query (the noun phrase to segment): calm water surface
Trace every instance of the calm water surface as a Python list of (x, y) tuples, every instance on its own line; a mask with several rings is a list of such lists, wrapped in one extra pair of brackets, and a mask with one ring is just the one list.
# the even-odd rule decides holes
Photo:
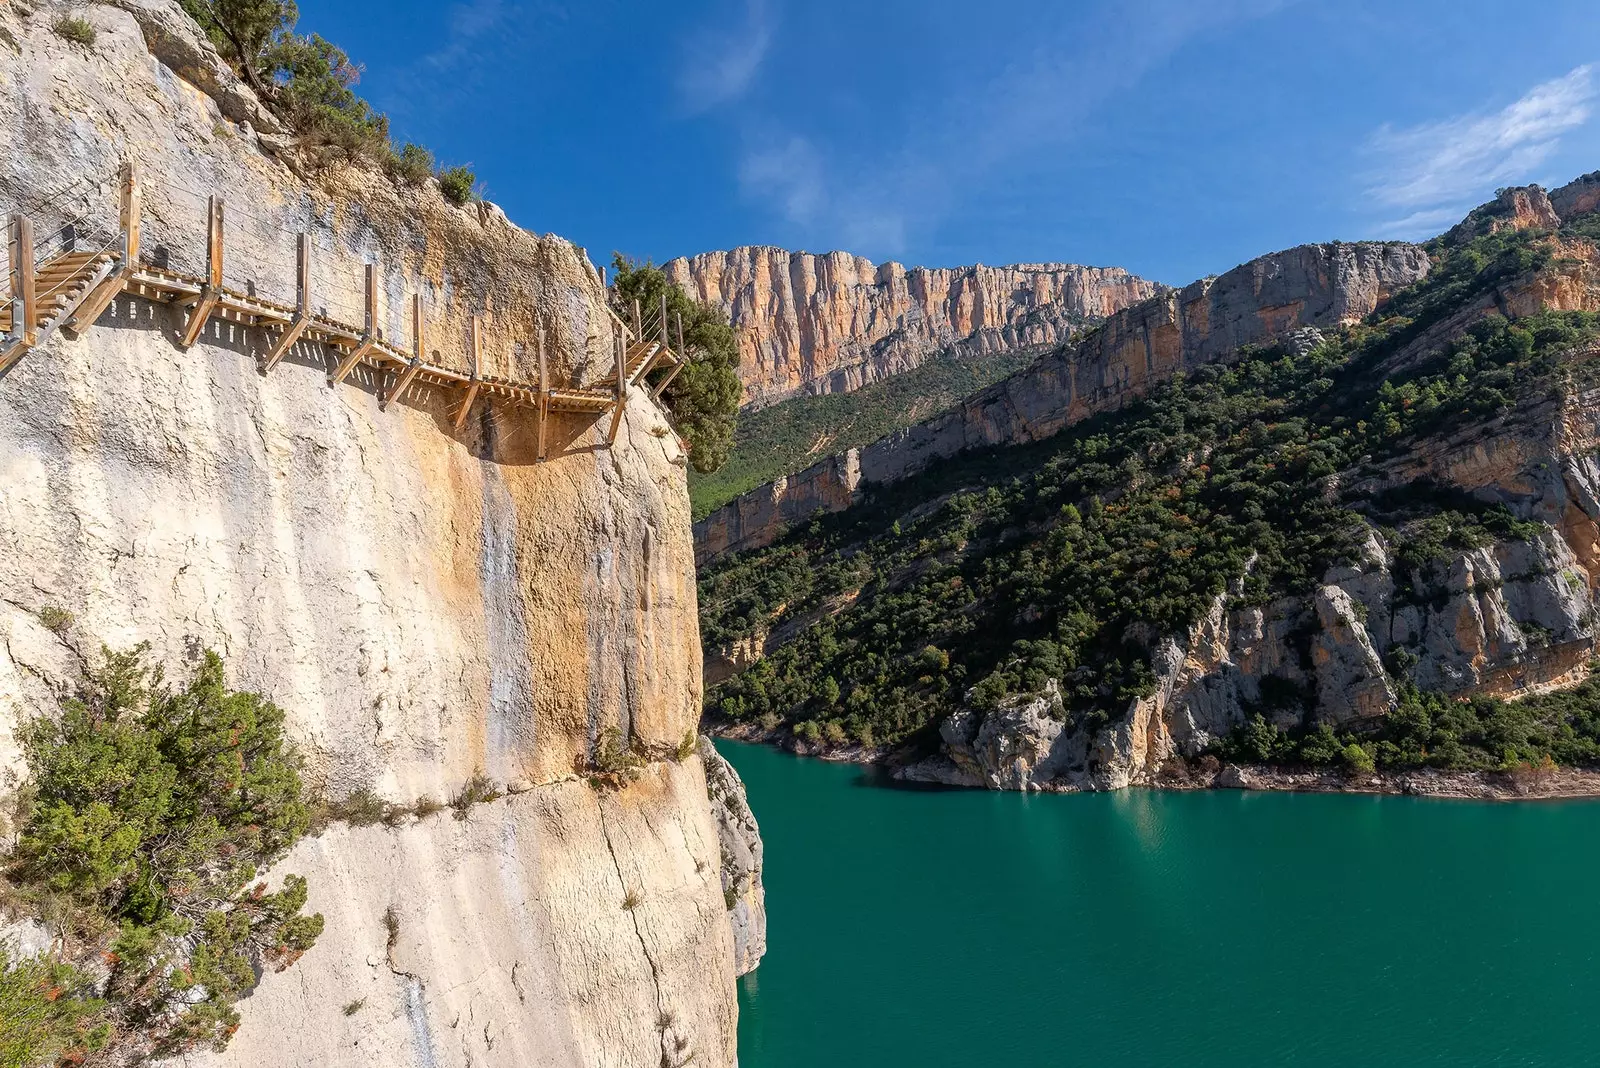
[(1600, 803), (1583, 802), (1510, 805), (1363, 797), (1151, 792), (1041, 797), (971, 791), (914, 791), (874, 786), (871, 771), (795, 758), (766, 748), (718, 743), (745, 779), (765, 840), (770, 949), (758, 971), (740, 981), (740, 1068), (1067, 1066), (1600, 1065), (1600, 971), (1597, 967)]

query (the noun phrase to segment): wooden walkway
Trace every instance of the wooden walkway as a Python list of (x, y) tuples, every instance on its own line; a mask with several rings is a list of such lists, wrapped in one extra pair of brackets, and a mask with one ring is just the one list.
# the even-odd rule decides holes
[(140, 263), (141, 190), (132, 165), (124, 165), (120, 177), (119, 234), (102, 248), (81, 251), (69, 223), (64, 241), (59, 228), (39, 244), (53, 246), (37, 255), (32, 224), (26, 213), (13, 214), (8, 221), (10, 296), (0, 308), (0, 377), (59, 330), (73, 337), (89, 328), (118, 295), (125, 293), (178, 308), (182, 312), (181, 345), (193, 346), (213, 318), (264, 329), (275, 335), (259, 370), (269, 375), (295, 344), (308, 341), (327, 346), (336, 358), (326, 380), (331, 387), (343, 382), (360, 365), (378, 373), (381, 409), (386, 409), (416, 383), (456, 390), (460, 398), (453, 417), (453, 429), (461, 430), (480, 398), (533, 411), (538, 423), (538, 460), (546, 459), (546, 422), (550, 413), (612, 415), (605, 442), (613, 444), (631, 391), (659, 366), (671, 369), (651, 390), (656, 401), (685, 362), (681, 318), (677, 322), (676, 347), (672, 346), (665, 295), (648, 321), (635, 301), (631, 326), (608, 309), (616, 369), (593, 388), (549, 385), (544, 326), (536, 330), (537, 382), (479, 374), (483, 343), (482, 316), (471, 315), (464, 372), (429, 361), (422, 294), (411, 297), (411, 344), (404, 349), (382, 337), (378, 325), (378, 266), (365, 265), (363, 323), (347, 323), (313, 311), (310, 240), (303, 232), (298, 237), (295, 305), (278, 303), (223, 285), (223, 198), (211, 195), (206, 210), (206, 275), (201, 277)]

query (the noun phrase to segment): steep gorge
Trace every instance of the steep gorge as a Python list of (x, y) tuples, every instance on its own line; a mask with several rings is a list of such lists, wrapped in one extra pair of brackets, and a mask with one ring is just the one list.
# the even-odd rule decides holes
[[(728, 865), (694, 737), (701, 709), (700, 652), (684, 458), (660, 408), (630, 403), (613, 443), (593, 416), (555, 417), (548, 463), (537, 463), (529, 413), (486, 395), (458, 432), (456, 391), (421, 383), (383, 410), (384, 376), (364, 367), (331, 388), (329, 350), (304, 340), (269, 375), (258, 369), (272, 335), (220, 317), (187, 350), (177, 342), (184, 311), (125, 294), (76, 339), (56, 334), (0, 380), (0, 791), (12, 793), (26, 776), (16, 729), (72, 691), (101, 648), (151, 642), (153, 659), (178, 671), (207, 647), (222, 653), (233, 685), (267, 694), (286, 710), (311, 783), (333, 799), (364, 789), (396, 803), (449, 798), (480, 772), (504, 795), (469, 808), (370, 826), (337, 825), (298, 844), (279, 870), (306, 875), (327, 929), (291, 975), (268, 976), (243, 1007), (243, 1025), (225, 1052), (191, 1055), (193, 1064), (727, 1066), (735, 1062), (735, 975), (759, 958), (760, 946), (736, 945), (720, 875)], [(359, 166), (304, 179), (278, 123), (224, 65), (174, 0), (121, 0), (85, 9), (97, 33), (91, 46), (52, 33), (56, 7), (0, 6), (0, 204), (35, 211), (42, 231), (80, 213), (78, 240), (95, 240), (123, 161), (144, 177), (143, 245), (148, 258), (178, 268), (204, 259), (205, 196), (225, 197), (226, 285), (292, 301), (294, 234), (310, 235), (316, 303), (358, 323), (362, 265), (377, 262), (380, 332), (407, 338), (410, 294), (424, 295), (431, 359), (467, 372), (469, 318), (483, 317), (484, 372), (533, 379), (535, 330), (546, 330), (555, 380), (584, 386), (606, 373), (610, 357), (604, 288), (581, 248), (517, 229), (491, 204), (452, 208), (430, 187), (410, 189)], [(643, 759), (635, 777), (608, 787), (585, 773), (613, 737)], [(758, 869), (739, 893), (743, 928), (760, 909)], [(738, 828), (749, 853), (754, 820)]]
[[(1600, 751), (1590, 674), (1595, 647), (1600, 273), (1599, 172), (1548, 194), (1537, 186), (1508, 190), (1429, 246), (1321, 246), (1261, 259), (1195, 290), (1228, 300), (1153, 302), (937, 420), (884, 444), (891, 477), (866, 479), (866, 451), (834, 461), (824, 480), (839, 511), (701, 571), (711, 710), (725, 729), (810, 751), (895, 762), (902, 777), (1002, 789), (1115, 789), (1132, 784), (1289, 786), (1473, 794), (1592, 792)], [(1216, 764), (1216, 753), (1288, 768), (1266, 775)]]

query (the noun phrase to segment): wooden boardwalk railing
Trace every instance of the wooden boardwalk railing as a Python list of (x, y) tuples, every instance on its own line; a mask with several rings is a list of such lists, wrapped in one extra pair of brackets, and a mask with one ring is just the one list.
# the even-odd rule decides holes
[(140, 261), (141, 186), (131, 163), (121, 169), (116, 234), (87, 250), (73, 220), (36, 243), (31, 218), (21, 210), (8, 219), (9, 297), (0, 307), (0, 377), (59, 330), (75, 336), (88, 328), (120, 293), (177, 307), (182, 312), (181, 345), (193, 346), (213, 318), (267, 330), (276, 334), (259, 370), (268, 376), (295, 344), (308, 341), (328, 346), (336, 356), (326, 382), (335, 387), (363, 364), (380, 375), (380, 410), (385, 410), (417, 382), (460, 391), (452, 428), (461, 430), (481, 397), (533, 411), (538, 423), (538, 460), (546, 459), (546, 423), (550, 412), (612, 416), (605, 440), (614, 443), (631, 390), (659, 366), (671, 367), (652, 392), (656, 400), (685, 362), (681, 318), (677, 322), (676, 348), (671, 345), (666, 299), (647, 317), (635, 301), (631, 327), (607, 308), (616, 369), (593, 387), (550, 386), (544, 325), (536, 327), (534, 343), (539, 378), (532, 382), (481, 374), (483, 342), (482, 315), (470, 315), (465, 372), (429, 361), (422, 294), (412, 294), (410, 345), (404, 349), (383, 337), (378, 325), (378, 266), (365, 264), (363, 322), (350, 324), (314, 311), (309, 235), (298, 234), (294, 306), (224, 285), (223, 198), (212, 194), (206, 206), (206, 274), (198, 276)]

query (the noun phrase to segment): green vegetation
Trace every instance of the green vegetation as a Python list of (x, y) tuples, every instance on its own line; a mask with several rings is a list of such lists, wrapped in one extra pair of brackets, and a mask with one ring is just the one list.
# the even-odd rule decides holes
[[(672, 343), (676, 349), (677, 323), (681, 317), (684, 343), (689, 353), (689, 363), (673, 378), (663, 397), (681, 434), (688, 443), (690, 463), (697, 472), (712, 472), (725, 464), (732, 446), (742, 386), (736, 371), (739, 357), (734, 333), (724, 313), (691, 297), (668, 279), (664, 271), (647, 262), (640, 265), (617, 253), (613, 259), (614, 274), (612, 297), (617, 314), (629, 322), (634, 301), (639, 301), (647, 319), (658, 315), (662, 295), (666, 296)], [(669, 372), (655, 372), (658, 379)]]
[(38, 610), (36, 615), (41, 625), (59, 635), (64, 633), (72, 627), (75, 621), (75, 617), (71, 612), (54, 605), (45, 605)]
[[(310, 818), (295, 753), (284, 735), (282, 711), (258, 695), (227, 690), (220, 658), (208, 651), (188, 684), (174, 691), (144, 665), (144, 645), (128, 653), (109, 652), (79, 698), (64, 703), (59, 718), (34, 721), (22, 732), (32, 786), (15, 852), (6, 862), (14, 900), (56, 925), (73, 960), (103, 954), (111, 969), (103, 1005), (88, 995), (70, 960), (12, 966), (0, 982), (0, 1017), (38, 1020), (40, 1051), (124, 1039), (163, 1057), (202, 1047), (223, 1048), (239, 1023), (235, 1003), (257, 985), (257, 969), (284, 970), (310, 948), (323, 927), (321, 915), (305, 916), (306, 880), (289, 875), (277, 893), (256, 881), (258, 869), (282, 856), (307, 827)], [(43, 981), (53, 1008), (43, 1018), (28, 999)]]
[(463, 165), (441, 170), (437, 175), (441, 190), (446, 199), (458, 206), (463, 206), (476, 198), (475, 190), (476, 174), (468, 167)]
[(97, 31), (93, 25), (81, 17), (69, 16), (62, 16), (53, 25), (54, 32), (68, 41), (87, 47), (91, 47), (97, 42)]
[[(981, 706), (1058, 681), (1072, 728), (1098, 730), (1155, 687), (1150, 655), (1163, 635), (1184, 634), (1225, 590), (1246, 605), (1307, 595), (1330, 566), (1355, 561), (1371, 524), (1387, 529), (1414, 586), (1424, 588), (1441, 554), (1536, 530), (1497, 507), (1423, 483), (1400, 486), (1376, 500), (1340, 488), (1430, 434), (1513, 417), (1518, 409), (1593, 379), (1589, 365), (1562, 361), (1565, 351), (1600, 335), (1600, 316), (1544, 311), (1512, 322), (1492, 312), (1458, 337), (1407, 349), (1432, 326), (1513, 275), (1550, 262), (1545, 234), (1506, 232), (1437, 248), (1442, 261), (1427, 280), (1395, 299), (1382, 318), (1340, 332), (1303, 355), (1272, 347), (1240, 351), (1235, 362), (1177, 377), (1122, 410), (1096, 417), (1040, 444), (965, 454), (916, 478), (877, 490), (863, 505), (813, 521), (773, 546), (720, 562), (700, 576), (700, 599), (705, 645), (715, 649), (756, 630), (792, 621), (800, 633), (765, 659), (707, 693), (707, 712), (729, 720), (785, 725), (806, 740), (854, 739), (892, 745), (928, 740), (933, 726), (969, 698)], [(1392, 760), (1387, 750), (1351, 751), (1343, 738), (1335, 757), (1352, 767)]]
[(57, 1063), (81, 1063), (83, 1055), (105, 1048), (111, 1036), (110, 1024), (105, 1020), (105, 1002), (94, 996), (93, 984), (85, 974), (68, 964), (48, 959), (10, 961), (4, 946), (0, 944), (0, 1067), (21, 1068)]
[(1282, 730), (1257, 715), (1214, 748), (1221, 758), (1240, 762), (1344, 767), (1351, 771), (1436, 769), (1509, 772), (1552, 765), (1575, 766), (1600, 764), (1600, 678), (1593, 677), (1570, 690), (1509, 701), (1489, 697), (1455, 698), (1424, 692), (1409, 684), (1402, 684), (1399, 707), (1371, 729), (1361, 732), (1335, 732), (1325, 724), (1313, 729)]
[(831, 453), (866, 445), (889, 433), (921, 421), (1033, 361), (1033, 354), (1013, 352), (994, 356), (942, 355), (908, 371), (853, 392), (793, 398), (769, 407), (741, 413), (728, 461), (713, 474), (691, 474), (689, 482), (694, 518), (699, 519), (739, 495), (783, 475), (795, 473)]
[[(180, 0), (182, 6), (260, 99), (292, 128), (309, 160), (320, 165), (339, 159), (365, 159), (383, 166), (394, 178), (415, 187), (435, 175), (445, 198), (460, 206), (475, 198), (476, 175), (468, 167), (438, 168), (430, 151), (408, 142), (398, 147), (390, 143), (388, 119), (353, 91), (362, 70), (342, 49), (316, 34), (302, 35), (295, 30), (299, 10), (293, 0)], [(85, 44), (93, 43), (93, 28), (84, 23), (90, 38)]]

